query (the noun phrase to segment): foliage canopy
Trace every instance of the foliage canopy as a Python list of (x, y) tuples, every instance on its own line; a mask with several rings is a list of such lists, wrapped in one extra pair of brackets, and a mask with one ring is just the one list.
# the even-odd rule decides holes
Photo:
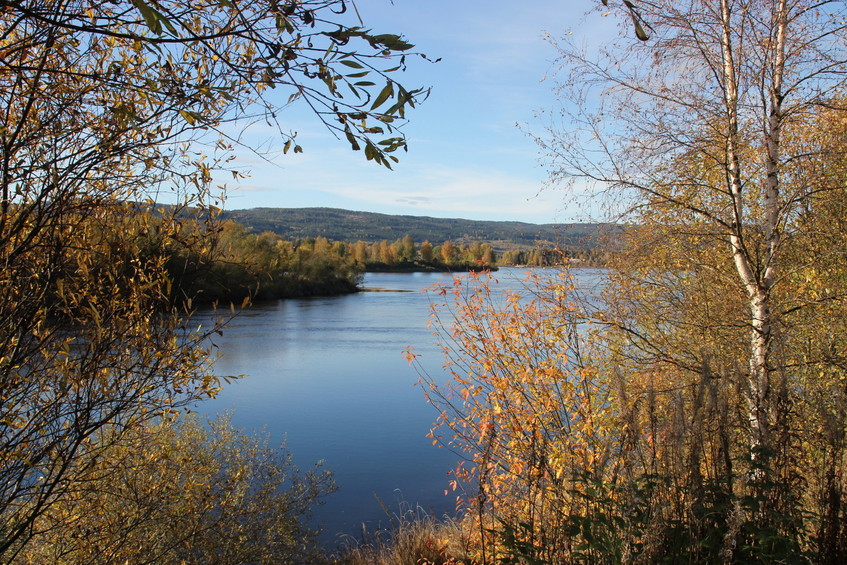
[[(244, 143), (251, 124), (272, 124), (284, 140), (283, 151), (301, 152), (293, 132), (286, 132), (280, 112), (291, 103), (307, 104), (327, 127), (375, 162), (389, 167), (406, 141), (395, 127), (425, 91), (403, 87), (391, 77), (403, 68), (413, 46), (394, 34), (377, 34), (350, 22), (346, 1), (130, 0), (112, 2), (37, 0), (0, 2), (0, 300), (0, 557), (10, 561), (44, 525), (38, 518), (74, 492), (81, 477), (97, 465), (99, 455), (147, 422), (218, 391), (218, 380), (207, 375), (209, 354), (202, 346), (204, 334), (218, 328), (190, 329), (173, 301), (167, 261), (175, 248), (202, 255), (211, 252), (208, 237), (215, 229), (184, 229), (184, 215), (196, 211), (199, 222), (212, 222), (206, 211), (219, 201), (212, 187), (215, 170), (229, 167), (234, 150)], [(178, 205), (153, 211), (163, 194)]]

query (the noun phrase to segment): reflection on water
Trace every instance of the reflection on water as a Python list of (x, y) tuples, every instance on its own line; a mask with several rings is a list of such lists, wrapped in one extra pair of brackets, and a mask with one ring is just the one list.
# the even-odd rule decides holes
[[(248, 375), (226, 387), (217, 398), (196, 407), (204, 413), (232, 410), (234, 424), (245, 429), (266, 429), (275, 445), (285, 441), (301, 469), (321, 459), (331, 469), (340, 488), (317, 511), (317, 518), (325, 525), (325, 542), (332, 542), (336, 533), (357, 533), (366, 522), (369, 530), (388, 522), (376, 496), (392, 510), (399, 510), (398, 497), (438, 515), (454, 511), (454, 495), (445, 495), (448, 472), (459, 459), (447, 450), (433, 446), (426, 435), (436, 415), (416, 385), (417, 375), (402, 357), (403, 348), (413, 346), (427, 370), (437, 375), (443, 360), (427, 327), (430, 299), (422, 290), (436, 283), (450, 280), (450, 275), (434, 273), (367, 274), (363, 283), (366, 288), (408, 292), (365, 292), (340, 297), (285, 300), (257, 305), (235, 317), (217, 342), (221, 356), (214, 369), (217, 375)], [(503, 268), (496, 275), (501, 288), (519, 288), (524, 270)], [(601, 278), (596, 270), (578, 271), (581, 281)]]

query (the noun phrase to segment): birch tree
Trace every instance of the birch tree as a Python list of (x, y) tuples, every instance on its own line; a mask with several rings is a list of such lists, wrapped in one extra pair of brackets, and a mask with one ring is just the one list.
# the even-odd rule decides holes
[(470, 464), (457, 470), (458, 478), (473, 478), (467, 524), (483, 562), (520, 561), (539, 563), (607, 562), (840, 563), (847, 559), (847, 512), (842, 501), (847, 490), (847, 360), (843, 319), (847, 318), (847, 267), (843, 211), (847, 196), (844, 164), (847, 3), (798, 0), (696, 0), (622, 3), (618, 8), (628, 32), (634, 20), (650, 32), (647, 40), (622, 33), (614, 44), (579, 48), (573, 35), (560, 43), (562, 110), (542, 143), (553, 166), (553, 179), (580, 189), (591, 185), (620, 210), (621, 232), (615, 233), (602, 304), (579, 300), (571, 283), (537, 281), (503, 307), (490, 299), (491, 289), (462, 281), (438, 291), (454, 300), (434, 305), (434, 321), (452, 378), (448, 383), (423, 375), (427, 393), (440, 415), (434, 437), (467, 453)]
[[(820, 107), (837, 105), (845, 80), (847, 53), (844, 47), (845, 5), (841, 2), (717, 0), (703, 1), (639, 3), (638, 12), (654, 31), (649, 42), (625, 41), (598, 50), (579, 50), (573, 41), (559, 44), (564, 78), (560, 98), (574, 105), (565, 106), (560, 122), (542, 143), (553, 162), (555, 179), (595, 183), (624, 198), (636, 222), (656, 211), (667, 212), (665, 219), (721, 241), (720, 251), (731, 261), (748, 310), (746, 321), (749, 333), (744, 384), (750, 453), (755, 457), (771, 448), (770, 433), (775, 417), (774, 375), (783, 368), (774, 342), (785, 304), (774, 304), (779, 286), (785, 284), (787, 271), (782, 259), (783, 248), (794, 235), (798, 213), (823, 186), (803, 168), (810, 157), (807, 146), (795, 143)], [(633, 341), (650, 340), (650, 336), (630, 334)]]

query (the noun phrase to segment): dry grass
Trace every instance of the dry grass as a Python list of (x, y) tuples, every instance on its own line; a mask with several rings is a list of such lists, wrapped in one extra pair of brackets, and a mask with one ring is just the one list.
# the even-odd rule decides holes
[(413, 508), (402, 508), (400, 513), (389, 515), (392, 526), (390, 530), (383, 530), (371, 533), (363, 532), (361, 541), (349, 537), (337, 556), (330, 562), (334, 565), (469, 565), (473, 563), (469, 555), (467, 536), (460, 521), (455, 519), (447, 518), (440, 520), (429, 515), (421, 507)]

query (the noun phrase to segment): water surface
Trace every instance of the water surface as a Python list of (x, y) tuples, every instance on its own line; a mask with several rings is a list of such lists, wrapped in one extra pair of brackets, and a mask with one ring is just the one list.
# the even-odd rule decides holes
[[(316, 513), (325, 528), (324, 542), (330, 541), (341, 533), (356, 535), (364, 522), (369, 531), (389, 523), (377, 497), (392, 511), (400, 511), (400, 500), (438, 516), (454, 512), (455, 494), (445, 495), (449, 471), (459, 459), (447, 449), (434, 447), (426, 435), (437, 413), (425, 402), (415, 370), (401, 357), (405, 347), (413, 346), (427, 370), (438, 375), (443, 360), (427, 325), (431, 297), (421, 291), (438, 282), (448, 282), (453, 275), (436, 273), (366, 274), (364, 287), (378, 290), (331, 298), (292, 299), (256, 305), (235, 317), (216, 341), (221, 354), (214, 371), (219, 375), (247, 375), (225, 387), (218, 397), (197, 407), (207, 413), (231, 410), (234, 424), (245, 429), (266, 429), (275, 445), (285, 441), (301, 469), (321, 459), (333, 472), (339, 488)], [(502, 269), (495, 275), (501, 288), (520, 288), (524, 269)], [(596, 277), (596, 271), (584, 270), (580, 278)]]

